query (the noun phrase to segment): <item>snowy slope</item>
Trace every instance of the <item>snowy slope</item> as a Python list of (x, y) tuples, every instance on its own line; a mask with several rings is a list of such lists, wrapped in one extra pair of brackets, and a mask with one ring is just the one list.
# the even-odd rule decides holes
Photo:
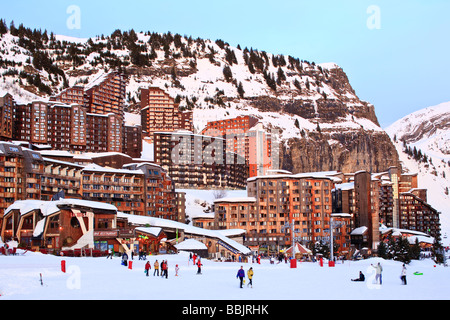
[[(387, 128), (386, 131), (388, 133), (397, 149), (404, 168), (409, 172), (418, 173), (419, 186), (428, 189), (428, 202), (441, 213), (441, 227), (443, 236), (447, 235), (450, 236), (450, 197), (449, 193), (450, 185), (450, 102), (448, 102), (420, 110), (409, 115), (399, 120)], [(412, 149), (421, 150), (421, 154), (426, 154), (429, 159), (427, 162), (416, 161), (403, 150), (405, 145)], [(444, 244), (450, 245), (450, 238), (443, 238)]]
[[(298, 119), (301, 128), (307, 131), (314, 131), (318, 125), (315, 118), (304, 118), (297, 115), (280, 112), (262, 112), (250, 104), (254, 97), (266, 97), (273, 98), (283, 103), (298, 101), (314, 104), (326, 96), (328, 100), (343, 103), (353, 110), (359, 108), (363, 109), (370, 105), (358, 98), (348, 83), (336, 86), (343, 79), (333, 79), (332, 70), (342, 70), (334, 63), (316, 64), (290, 57), (277, 55), (255, 50), (257, 56), (264, 61), (264, 71), (276, 79), (280, 70), (286, 79), (280, 81), (275, 92), (267, 84), (262, 71), (250, 72), (246, 60), (250, 54), (249, 51), (208, 40), (180, 38), (181, 48), (173, 42), (168, 46), (169, 54), (157, 46), (154, 51), (156, 58), (151, 60), (151, 65), (139, 69), (130, 64), (131, 54), (124, 44), (119, 48), (105, 48), (114, 40), (120, 42), (117, 38), (103, 38), (81, 39), (57, 35), (55, 43), (49, 42), (44, 44), (44, 51), (65, 74), (69, 86), (78, 85), (91, 86), (103, 78), (106, 73), (113, 70), (106, 58), (117, 59), (128, 65), (127, 104), (139, 100), (139, 87), (157, 86), (165, 90), (173, 97), (181, 97), (180, 106), (194, 109), (194, 127), (199, 131), (210, 121), (244, 114), (258, 115), (266, 127), (280, 128), (282, 141), (299, 135), (294, 123)], [(33, 66), (33, 53), (20, 46), (19, 38), (8, 33), (0, 37), (0, 58), (15, 62), (15, 66), (0, 66), (0, 72), (12, 71), (35, 75), (39, 75), (42, 82), (51, 88), (54, 94), (58, 93), (64, 88), (61, 76), (52, 75), (43, 69), (37, 71)], [(4, 75), (0, 90), (11, 92), (18, 102), (23, 103), (38, 99), (47, 101), (49, 96), (26, 84), (26, 80), (13, 75)], [(380, 127), (364, 117), (358, 117), (356, 113), (336, 119), (333, 123), (321, 123), (321, 128), (340, 131), (347, 130), (358, 130), (362, 127), (367, 130), (382, 131)], [(144, 47), (147, 53), (153, 50), (149, 34), (137, 33), (137, 45)], [(62, 60), (68, 54), (71, 44), (81, 51), (78, 55), (81, 64), (74, 67), (70, 59)], [(223, 70), (228, 65), (232, 73), (232, 81), (226, 81)], [(227, 59), (227, 52), (233, 52), (236, 59), (231, 65)], [(237, 88), (241, 82), (245, 92), (244, 98), (240, 97)], [(282, 57), (284, 64), (273, 61)], [(175, 79), (171, 72), (171, 69), (176, 70)], [(294, 84), (297, 80), (301, 92)], [(101, 49), (91, 47), (103, 45)], [(57, 45), (64, 49), (56, 49)], [(93, 49), (81, 53), (88, 48)]]
[[(144, 275), (145, 261), (134, 260), (131, 270), (121, 265), (121, 259), (117, 257), (112, 259), (86, 257), (82, 258), (63, 257), (28, 252), (24, 255), (12, 256), (0, 256), (0, 300), (185, 300), (225, 300), (229, 301), (258, 300), (331, 300), (450, 300), (450, 269), (439, 265), (435, 267), (431, 260), (413, 261), (407, 267), (407, 286), (403, 286), (400, 281), (401, 263), (375, 258), (366, 260), (338, 262), (334, 268), (328, 267), (326, 263), (321, 268), (318, 263), (306, 262), (299, 262), (296, 269), (292, 269), (285, 263), (271, 264), (265, 259), (259, 264), (232, 262), (215, 262), (203, 258), (202, 275), (196, 275), (197, 267), (189, 263), (189, 254), (147, 256), (152, 266), (149, 278)], [(253, 288), (245, 287), (240, 289), (236, 274), (241, 265), (247, 270), (254, 267)], [(169, 261), (168, 279), (153, 276), (153, 264), (156, 259)], [(383, 285), (374, 284), (375, 269), (370, 266), (380, 261), (383, 267)], [(350, 281), (358, 276), (360, 270), (366, 275), (366, 281), (360, 283)], [(66, 273), (61, 272), (61, 260), (66, 260)], [(180, 266), (179, 276), (175, 277), (175, 265)], [(424, 275), (413, 275), (417, 270)], [(39, 282), (42, 273), (43, 285)], [(275, 309), (271, 316), (278, 314)]]

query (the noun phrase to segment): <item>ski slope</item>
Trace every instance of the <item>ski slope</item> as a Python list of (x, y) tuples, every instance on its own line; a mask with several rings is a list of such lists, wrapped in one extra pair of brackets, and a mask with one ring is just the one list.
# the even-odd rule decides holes
[[(261, 263), (217, 262), (203, 259), (202, 275), (196, 275), (197, 267), (190, 262), (188, 253), (152, 256), (146, 257), (152, 264), (149, 278), (144, 275), (144, 262), (135, 257), (131, 269), (121, 265), (121, 260), (118, 256), (112, 259), (84, 257), (83, 258), (63, 257), (28, 252), (23, 255), (9, 256), (0, 256), (0, 300), (172, 300), (243, 300), (349, 300), (393, 300), (445, 300), (450, 298), (450, 268), (434, 265), (432, 260), (413, 261), (407, 268), (407, 286), (403, 286), (400, 281), (401, 263), (373, 257), (369, 260), (338, 262), (333, 269), (326, 264), (321, 268), (318, 263), (306, 262), (298, 263), (296, 269), (291, 269), (288, 263), (270, 264), (269, 260), (263, 259)], [(247, 272), (250, 266), (254, 268), (253, 287), (240, 289), (236, 274), (242, 264)], [(168, 259), (169, 268), (168, 279), (153, 276), (153, 264), (156, 259), (160, 262)], [(371, 265), (381, 261), (383, 268), (383, 282), (381, 286), (374, 284), (375, 272)], [(352, 282), (351, 279), (356, 278), (360, 270), (366, 275), (365, 283)], [(61, 271), (61, 260), (66, 261), (66, 274)], [(177, 263), (180, 269), (179, 276), (175, 277), (174, 267)], [(417, 270), (424, 275), (413, 275)], [(42, 273), (43, 286), (39, 280)]]

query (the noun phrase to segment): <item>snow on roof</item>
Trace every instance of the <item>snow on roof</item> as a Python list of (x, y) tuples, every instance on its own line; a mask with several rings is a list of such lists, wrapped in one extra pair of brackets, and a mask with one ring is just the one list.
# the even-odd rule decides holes
[(369, 229), (365, 226), (363, 226), (361, 227), (356, 228), (349, 234), (354, 235), (362, 235)]
[(100, 209), (117, 211), (117, 208), (114, 206), (109, 204), (91, 201), (75, 199), (61, 199), (57, 201), (28, 200), (20, 200), (16, 201), (10, 206), (6, 209), (4, 215), (8, 214), (12, 210), (19, 210), (20, 215), (24, 215), (34, 210), (40, 210), (44, 218), (37, 222), (35, 227), (33, 231), (33, 237), (39, 237), (43, 233), (47, 217), (51, 215), (60, 211), (59, 205), (72, 205), (81, 206)]
[(162, 228), (158, 227), (137, 227), (136, 230), (144, 233), (154, 235), (152, 236), (158, 237), (162, 230)]
[(256, 198), (252, 197), (230, 197), (226, 198), (222, 198), (216, 199), (215, 198), (214, 203), (219, 202), (230, 202), (234, 203), (245, 202), (256, 202)]
[(228, 238), (221, 233), (215, 230), (210, 230), (197, 227), (185, 224), (180, 222), (164, 219), (152, 217), (144, 216), (140, 216), (128, 214), (122, 212), (118, 212), (117, 217), (127, 218), (129, 223), (137, 225), (147, 225), (155, 227), (168, 228), (182, 230), (186, 233), (193, 235), (205, 236), (218, 239), (237, 250), (244, 254), (249, 254), (251, 251), (245, 246), (233, 240)]
[(380, 232), (383, 234), (385, 234), (391, 231), (393, 235), (397, 235), (410, 234), (418, 236), (426, 237), (431, 238), (431, 236), (425, 233), (418, 231), (406, 229), (394, 228), (388, 228), (384, 226), (385, 227), (380, 227)]
[(411, 236), (407, 238), (407, 239), (410, 244), (415, 244), (417, 239), (419, 243), (424, 243), (433, 244), (434, 242), (434, 237), (424, 236)]
[(354, 182), (347, 182), (349, 183), (336, 184), (334, 189), (337, 190), (337, 189), (342, 190), (353, 190), (354, 188)]
[(64, 161), (62, 161), (50, 158), (43, 157), (44, 161), (49, 162), (50, 162), (58, 164), (62, 164), (63, 165), (76, 167), (80, 168), (84, 168), (84, 166), (80, 165), (79, 165), (75, 163)]
[(294, 178), (296, 179), (307, 178), (328, 179), (341, 182), (341, 179), (332, 176), (336, 175), (340, 173), (337, 171), (325, 171), (323, 172), (311, 172), (307, 173), (289, 174), (283, 174), (265, 175), (252, 177), (247, 179), (247, 181), (254, 181), (258, 179), (285, 178)]
[(103, 167), (96, 164), (89, 164), (82, 169), (82, 171), (104, 172), (113, 173), (135, 174), (139, 175), (143, 175), (144, 173), (143, 171), (138, 169), (138, 170), (118, 169)]
[(53, 201), (31, 200), (17, 200), (5, 210), (4, 215), (8, 214), (12, 210), (19, 210), (21, 215), (24, 215), (34, 210), (38, 210), (38, 208), (45, 217), (61, 210), (57, 207), (57, 201)]
[(242, 229), (222, 229), (220, 230), (215, 230), (218, 232), (227, 237), (238, 236), (239, 236), (246, 233), (246, 230)]
[(100, 202), (76, 199), (61, 199), (57, 201), (30, 200), (20, 200), (16, 201), (5, 210), (4, 215), (8, 214), (12, 210), (19, 210), (21, 215), (24, 215), (34, 210), (40, 210), (44, 217), (60, 211), (59, 205), (81, 206), (93, 208), (107, 210), (117, 211), (117, 208), (113, 205), (108, 204)]
[(117, 208), (113, 205), (101, 202), (91, 201), (87, 200), (73, 199), (62, 199), (53, 202), (56, 202), (58, 206), (61, 205), (67, 205), (80, 206), (93, 208), (98, 209), (114, 211), (117, 211)]
[(207, 250), (207, 246), (201, 242), (197, 240), (193, 239), (187, 239), (176, 245), (174, 246), (179, 250), (188, 250), (186, 251), (193, 250)]

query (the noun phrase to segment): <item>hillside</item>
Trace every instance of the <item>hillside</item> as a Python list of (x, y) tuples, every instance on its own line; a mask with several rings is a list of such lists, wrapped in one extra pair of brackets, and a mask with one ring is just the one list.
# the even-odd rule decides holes
[(398, 154), (386, 133), (380, 128), (373, 105), (358, 98), (342, 68), (333, 63), (317, 64), (289, 56), (274, 54), (250, 48), (233, 47), (222, 40), (210, 41), (176, 34), (138, 33), (132, 30), (124, 32), (117, 30), (109, 36), (103, 36), (87, 39), (77, 39), (49, 34), (45, 31), (10, 26), (0, 34), (0, 70), (2, 77), (0, 89), (12, 93), (18, 102), (26, 102), (37, 98), (45, 100), (69, 86), (90, 84), (109, 71), (118, 70), (127, 75), (128, 79), (126, 111), (136, 113), (139, 100), (139, 87), (156, 86), (163, 88), (180, 103), (181, 108), (194, 110), (194, 127), (200, 131), (208, 121), (245, 114), (257, 115), (268, 130), (279, 129), (281, 150), (280, 161), (282, 168), (296, 172), (331, 170), (354, 171), (364, 169), (375, 172), (382, 171), (393, 165), (398, 166)]
[[(418, 173), (420, 187), (428, 189), (428, 202), (439, 211), (443, 214), (441, 215), (442, 233), (444, 237), (446, 233), (450, 236), (450, 212), (449, 208), (450, 200), (450, 128), (450, 101), (439, 105), (426, 108), (413, 113), (397, 121), (387, 128), (386, 131), (392, 139), (398, 151), (404, 170)], [(443, 239), (448, 246), (449, 239)]]

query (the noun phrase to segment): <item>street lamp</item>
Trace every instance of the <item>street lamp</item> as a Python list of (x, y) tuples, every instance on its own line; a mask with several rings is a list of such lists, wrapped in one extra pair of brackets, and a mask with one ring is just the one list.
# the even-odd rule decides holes
[(338, 225), (334, 225), (334, 221), (333, 218), (350, 218), (351, 216), (350, 214), (346, 213), (332, 213), (330, 216), (330, 261), (334, 261), (333, 252), (333, 229), (336, 227), (338, 227)]

